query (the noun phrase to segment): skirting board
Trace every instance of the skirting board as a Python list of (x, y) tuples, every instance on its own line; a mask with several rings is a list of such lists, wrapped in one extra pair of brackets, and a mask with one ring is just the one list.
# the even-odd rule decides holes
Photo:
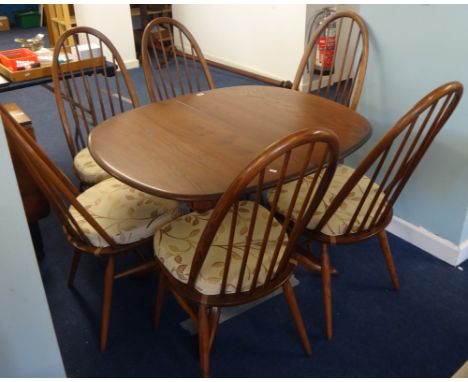
[(459, 246), (429, 231), (422, 227), (414, 225), (398, 217), (394, 216), (391, 223), (387, 228), (387, 231), (412, 244), (421, 249), (453, 266), (457, 266), (467, 259), (468, 259), (468, 241), (463, 242)]
[(213, 55), (207, 54), (209, 53), (204, 53), (204, 57), (209, 60), (223, 64), (229, 66), (243, 70), (266, 77), (276, 80), (280, 81), (287, 80), (293, 80), (293, 78), (280, 78), (276, 75), (244, 65), (240, 65), (236, 62)]
[(137, 68), (141, 65), (139, 65), (139, 61), (136, 59), (130, 59), (132, 60), (127, 60), (125, 61), (125, 65), (127, 69), (128, 70)]

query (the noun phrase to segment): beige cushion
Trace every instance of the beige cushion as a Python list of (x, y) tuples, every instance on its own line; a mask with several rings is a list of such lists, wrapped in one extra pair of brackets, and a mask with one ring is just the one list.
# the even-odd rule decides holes
[[(114, 178), (110, 178), (91, 187), (78, 196), (78, 200), (113, 239), (117, 244), (126, 244), (135, 242), (153, 235), (157, 228), (180, 215), (179, 202), (161, 198), (144, 193), (124, 184)], [(97, 247), (105, 247), (109, 245), (81, 215), (74, 207), (70, 207), (70, 212), (93, 245)]]
[[(369, 177), (363, 176), (359, 182), (323, 228), (321, 232), (330, 236), (336, 236), (344, 234), (370, 181)], [(328, 190), (316, 212), (307, 226), (308, 229), (314, 229), (317, 225), (334, 198), (355, 170), (347, 165), (339, 165)], [(278, 203), (278, 209), (281, 214), (286, 214), (297, 182), (291, 182), (283, 186)], [(379, 186), (374, 183), (368, 196), (350, 232), (357, 232), (361, 223), (373, 198), (377, 191)], [(293, 214), (294, 219), (298, 216), (300, 209), (312, 180), (314, 175), (309, 175), (304, 181), (301, 187), (296, 205)], [(381, 194), (370, 216), (367, 220), (365, 227), (367, 230), (376, 212), (376, 208), (384, 196)], [(273, 189), (267, 193), (269, 202), (273, 201), (274, 191)]]
[(78, 176), (80, 180), (89, 184), (96, 184), (103, 180), (110, 178), (110, 175), (101, 168), (95, 161), (92, 157), (88, 149), (89, 148), (84, 148), (75, 156), (73, 164)]
[[(160, 228), (155, 234), (154, 241), (155, 254), (170, 273), (181, 282), (187, 283), (196, 247), (212, 211), (201, 213), (193, 212), (187, 215), (182, 216)], [(198, 278), (195, 286), (198, 291), (206, 295), (219, 294), (221, 287), (231, 223), (232, 212), (228, 212), (214, 239)], [(254, 202), (245, 201), (240, 203), (235, 233), (233, 251), (226, 289), (227, 293), (234, 293), (236, 287), (246, 242)], [(263, 207), (259, 206), (253, 235), (252, 244), (243, 283), (242, 290), (248, 290), (252, 284), (253, 273), (263, 239), (264, 232), (269, 212)], [(257, 285), (263, 285), (282, 226), (274, 219), (272, 226), (268, 244), (266, 248)], [(275, 269), (282, 257), (287, 241), (287, 236), (280, 250)]]

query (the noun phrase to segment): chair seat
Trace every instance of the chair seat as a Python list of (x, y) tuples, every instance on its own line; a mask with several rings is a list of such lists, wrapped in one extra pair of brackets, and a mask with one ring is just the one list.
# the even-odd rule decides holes
[(96, 184), (103, 180), (107, 179), (111, 177), (107, 172), (98, 165), (92, 157), (88, 149), (89, 148), (84, 148), (76, 155), (73, 162), (77, 175), (81, 181), (90, 184)]
[[(212, 211), (200, 213), (194, 212), (187, 215), (182, 216), (163, 226), (155, 233), (154, 242), (155, 255), (169, 272), (182, 283), (188, 282), (192, 261), (197, 245), (211, 215)], [(201, 293), (207, 295), (214, 295), (220, 293), (223, 276), (224, 263), (226, 258), (232, 215), (232, 210), (227, 214), (214, 238), (198, 278), (194, 287)], [(237, 286), (234, 280), (238, 279), (248, 233), (254, 202), (244, 201), (239, 203), (239, 212), (235, 232), (233, 250), (227, 284), (226, 293), (234, 293)], [(259, 206), (252, 239), (251, 254), (248, 259), (242, 287), (242, 291), (248, 290), (252, 284), (252, 275), (255, 268), (263, 239), (269, 211), (263, 207)], [(275, 219), (272, 224), (268, 243), (266, 247), (261, 269), (256, 285), (263, 285), (268, 271), (263, 264), (268, 264), (273, 256), (279, 235), (281, 231), (281, 226)], [(286, 238), (279, 252), (276, 268), (284, 252), (287, 242)]]
[[(363, 176), (352, 191), (330, 219), (322, 228), (321, 232), (329, 236), (338, 236), (344, 234), (367, 187), (370, 181), (369, 177)], [(307, 229), (313, 230), (318, 224), (326, 210), (343, 186), (354, 172), (354, 169), (345, 165), (339, 165), (332, 180), (331, 184), (317, 210), (308, 224)], [(291, 182), (284, 185), (278, 202), (278, 211), (282, 214), (286, 214), (286, 210), (289, 206), (294, 190), (296, 186), (296, 182)], [(356, 232), (363, 220), (367, 212), (367, 207), (372, 201), (373, 197), (377, 192), (379, 185), (375, 183), (371, 186), (371, 191), (354, 223), (350, 233)], [(299, 192), (298, 201), (292, 215), (294, 220), (300, 211), (300, 207), (313, 178), (313, 174), (304, 178), (304, 181)], [(368, 228), (376, 212), (374, 207), (365, 225)], [(268, 201), (271, 203), (273, 199), (273, 192), (269, 191), (267, 195)], [(378, 205), (384, 196), (383, 193), (379, 196), (376, 206)]]
[[(180, 215), (179, 202), (165, 199), (147, 194), (130, 187), (114, 178), (109, 178), (89, 188), (76, 198), (86, 209), (97, 222), (112, 238), (118, 244), (126, 244), (133, 243), (153, 235), (157, 228)], [(105, 247), (110, 246), (81, 215), (74, 207), (70, 207), (70, 212), (91, 243), (97, 247)]]

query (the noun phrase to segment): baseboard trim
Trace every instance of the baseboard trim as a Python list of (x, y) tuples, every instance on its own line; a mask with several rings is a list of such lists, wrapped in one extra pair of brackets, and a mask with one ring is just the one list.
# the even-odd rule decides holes
[(281, 81), (274, 79), (261, 75), (242, 69), (225, 64), (215, 61), (209, 59), (205, 59), (208, 65), (226, 70), (241, 75), (263, 82), (267, 83), (274, 86), (282, 87), (286, 87), (286, 81)]
[(127, 60), (125, 61), (125, 65), (127, 69), (127, 70), (132, 69), (139, 68), (139, 63), (138, 59), (130, 59), (132, 60)]
[(255, 78), (261, 81), (276, 83), (278, 84), (277, 87), (282, 82), (289, 79), (282, 79), (275, 75), (263, 71), (258, 69), (243, 65), (239, 65), (238, 63), (221, 57), (208, 54), (204, 54), (205, 59), (212, 63), (219, 64), (226, 67), (235, 72), (246, 75), (250, 77)]
[(387, 228), (389, 232), (408, 242), (451, 265), (456, 266), (460, 264), (468, 258), (468, 240), (458, 245), (431, 232), (421, 226), (417, 226), (398, 217), (394, 216), (390, 224)]

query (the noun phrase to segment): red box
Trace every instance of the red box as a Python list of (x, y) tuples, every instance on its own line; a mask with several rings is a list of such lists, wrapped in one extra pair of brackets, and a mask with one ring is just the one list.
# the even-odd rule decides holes
[(19, 67), (27, 69), (30, 65), (38, 62), (38, 58), (37, 54), (28, 49), (24, 48), (20, 48), (12, 50), (4, 51), (0, 51), (0, 61), (4, 66), (8, 68), (12, 71), (17, 71)]

